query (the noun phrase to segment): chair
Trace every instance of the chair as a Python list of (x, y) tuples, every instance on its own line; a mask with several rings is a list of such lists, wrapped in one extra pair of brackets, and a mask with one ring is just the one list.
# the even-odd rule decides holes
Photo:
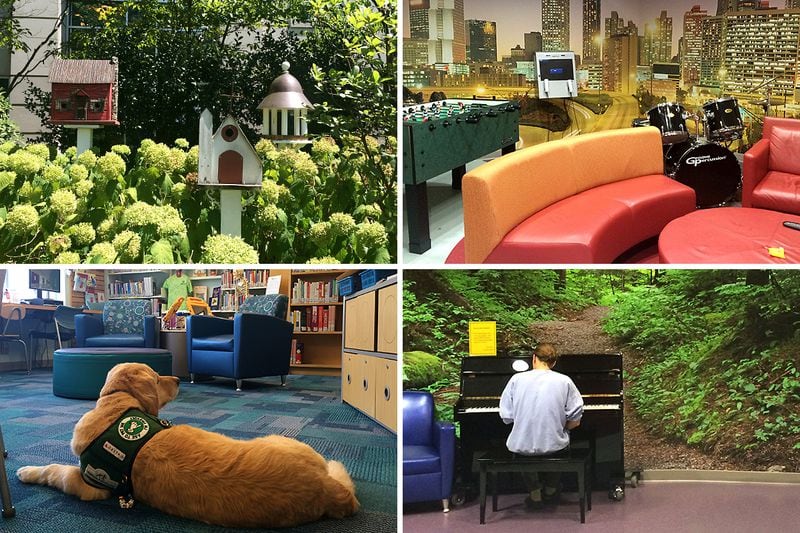
[(75, 342), (77, 347), (135, 347), (156, 348), (158, 337), (158, 318), (150, 314), (150, 302), (146, 300), (133, 300), (112, 300), (104, 303), (102, 318), (87, 314), (74, 314), (75, 332)]
[(0, 470), (2, 470), (2, 477), (0, 477), (0, 498), (2, 501), (2, 516), (5, 518), (10, 518), (15, 516), (15, 509), (12, 503), (6, 468), (5, 467), (5, 459), (7, 456), (7, 452), (4, 445), (2, 430), (0, 427), (0, 450), (2, 451), (2, 455), (0, 455)]
[(192, 383), (196, 373), (235, 379), (237, 391), (241, 391), (242, 379), (281, 375), (281, 384), (285, 385), (290, 363), (293, 324), (284, 319), (287, 313), (288, 299), (285, 295), (256, 295), (246, 299), (232, 320), (210, 316), (194, 315), (187, 317), (186, 324), (188, 366)]
[(742, 206), (765, 209), (800, 215), (800, 120), (771, 117), (764, 117), (763, 137), (744, 154), (742, 198)]
[(58, 305), (53, 312), (44, 311), (48, 316), (47, 324), (52, 320), (54, 327), (53, 331), (34, 329), (29, 334), (29, 340), (32, 352), (36, 354), (36, 350), (33, 348), (38, 340), (52, 340), (57, 344), (59, 349), (63, 348), (63, 342), (75, 340), (75, 315), (82, 313), (83, 309), (81, 308)]
[[(26, 315), (26, 309), (16, 306), (4, 306), (0, 301), (0, 323), (3, 327), (0, 331), (0, 343), (12, 342), (17, 343), (22, 345), (26, 362), (27, 373), (30, 374), (32, 363), (29, 354), (27, 345), (23, 339), (22, 334), (22, 321)], [(9, 330), (13, 323), (17, 325), (17, 333), (13, 333)]]
[(403, 502), (410, 503), (441, 499), (444, 512), (448, 512), (453, 479), (455, 454), (455, 427), (451, 424), (434, 420), (434, 402), (431, 393), (415, 391), (404, 391), (403, 396)]

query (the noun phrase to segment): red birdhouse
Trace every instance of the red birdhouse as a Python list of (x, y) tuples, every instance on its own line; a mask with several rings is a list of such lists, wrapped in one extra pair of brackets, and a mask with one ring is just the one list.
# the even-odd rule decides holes
[(51, 102), (51, 122), (55, 124), (74, 125), (120, 125), (117, 119), (118, 103), (118, 65), (116, 57), (109, 60), (75, 60), (55, 59), (52, 64), (49, 79), (52, 85)]

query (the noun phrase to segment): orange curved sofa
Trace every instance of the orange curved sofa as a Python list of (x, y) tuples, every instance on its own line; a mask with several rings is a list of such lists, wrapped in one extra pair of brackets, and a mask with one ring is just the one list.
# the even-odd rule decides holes
[(658, 234), (669, 221), (695, 210), (696, 203), (694, 190), (663, 175), (662, 135), (655, 127), (605, 131), (582, 135), (520, 150), (480, 166), (463, 177), (463, 197), (465, 226), (464, 257), (466, 263), (609, 263), (634, 246)]

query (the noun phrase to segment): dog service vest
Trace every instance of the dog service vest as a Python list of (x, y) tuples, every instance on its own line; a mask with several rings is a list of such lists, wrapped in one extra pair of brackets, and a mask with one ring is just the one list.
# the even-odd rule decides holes
[(131, 474), (134, 460), (140, 449), (157, 433), (172, 426), (170, 422), (152, 416), (137, 409), (128, 409), (96, 439), (86, 449), (80, 456), (80, 468), (83, 480), (91, 486), (112, 491), (114, 495), (127, 496), (132, 493)]

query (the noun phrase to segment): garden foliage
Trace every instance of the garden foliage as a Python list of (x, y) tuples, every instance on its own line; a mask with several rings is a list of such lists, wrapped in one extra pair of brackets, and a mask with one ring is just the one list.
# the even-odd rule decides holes
[[(256, 107), (269, 92), (270, 83), (281, 73), (281, 63), (287, 60), (315, 109), (309, 114), (309, 131), (317, 141), (311, 153), (279, 152), (264, 144), (259, 151), (268, 163), (267, 177), (284, 189), (267, 185), (260, 195), (246, 197), (243, 230), (247, 242), (258, 250), (260, 260), (272, 262), (299, 262), (315, 259), (327, 262), (388, 263), (396, 258), (397, 214), (396, 130), (397, 2), (393, 0), (284, 0), (269, 3), (260, 0), (196, 1), (128, 0), (101, 6), (75, 5), (84, 24), (93, 30), (72, 32), (64, 57), (92, 59), (118, 57), (120, 81), (119, 108), (120, 127), (99, 129), (94, 141), (103, 153), (125, 139), (134, 149), (146, 139), (168, 144), (178, 137), (197, 143), (199, 113), (207, 107), (215, 117), (234, 115), (253, 144), (258, 143), (262, 112)], [(157, 203), (173, 204), (196, 228), (189, 228), (190, 258), (200, 260), (198, 251), (219, 220), (212, 198), (195, 194), (169, 197), (166, 184)], [(26, 96), (26, 105), (41, 118), (46, 131), (41, 140), (63, 148), (73, 143), (74, 133), (49, 124), (49, 95), (31, 85)], [(185, 250), (176, 247), (173, 251), (185, 259)], [(134, 152), (134, 169), (142, 159)], [(289, 29), (299, 24), (301, 31)]]
[(60, 153), (43, 144), (20, 146), (10, 141), (0, 146), (0, 261), (23, 263), (175, 263), (201, 261), (209, 263), (346, 262), (377, 263), (390, 261), (389, 240), (384, 224), (386, 213), (372, 199), (358, 173), (358, 157), (343, 158), (338, 154), (359, 149), (350, 144), (338, 145), (330, 138), (320, 138), (308, 152), (291, 149), (278, 150), (266, 139), (257, 144), (266, 172), (261, 190), (243, 192), (243, 233), (247, 239), (216, 235), (220, 223), (219, 189), (197, 186), (198, 148), (179, 138), (172, 146), (144, 139), (134, 156), (129, 146), (117, 145), (102, 156), (89, 151), (76, 156), (75, 147)]
[(633, 287), (621, 296), (605, 324), (606, 331), (637, 350), (643, 358), (628, 378), (626, 396), (633, 401), (638, 412), (653, 430), (666, 436), (676, 436), (690, 444), (733, 454), (740, 454), (766, 443), (782, 443), (784, 449), (800, 450), (800, 314), (797, 307), (800, 297), (800, 278), (795, 271), (770, 271), (765, 283), (748, 282), (747, 273), (739, 271), (673, 271), (663, 273), (658, 284)]

